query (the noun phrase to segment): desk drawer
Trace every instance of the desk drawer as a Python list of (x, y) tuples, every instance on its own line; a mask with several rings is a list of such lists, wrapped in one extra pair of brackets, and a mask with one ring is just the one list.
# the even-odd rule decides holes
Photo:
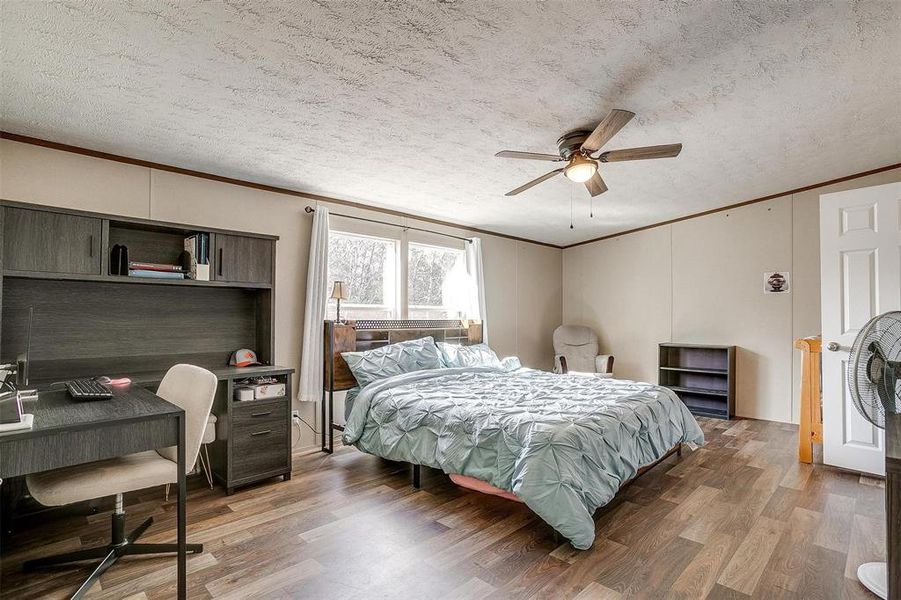
[(279, 398), (276, 399), (247, 401), (243, 403), (236, 403), (233, 407), (233, 429), (256, 428), (262, 429), (275, 427), (280, 425), (287, 426), (290, 420), (289, 409), (289, 402), (287, 398)]
[(290, 469), (289, 453), (290, 447), (290, 423), (289, 402), (287, 398), (254, 401), (233, 405), (232, 421), (230, 441), (231, 445), (231, 453), (230, 476), (232, 480), (243, 480), (259, 476), (264, 477), (275, 471)]
[(258, 475), (264, 475), (273, 471), (289, 468), (289, 432), (286, 424), (282, 422), (281, 426), (264, 426), (257, 428), (244, 428), (235, 431), (232, 440), (232, 447), (231, 476), (235, 479), (241, 479)]

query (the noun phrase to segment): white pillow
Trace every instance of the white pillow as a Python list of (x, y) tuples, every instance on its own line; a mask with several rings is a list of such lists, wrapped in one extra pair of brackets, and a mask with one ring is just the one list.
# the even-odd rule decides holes
[(459, 367), (477, 367), (482, 366), (498, 368), (502, 367), (501, 362), (494, 351), (486, 344), (482, 343), (469, 346), (464, 346), (449, 344), (442, 342), (437, 342), (438, 348), (441, 355), (443, 365), (448, 368)]
[(501, 360), (501, 365), (504, 370), (508, 372), (516, 370), (522, 367), (521, 363), (518, 357), (514, 356), (509, 356), (511, 357), (506, 357)]

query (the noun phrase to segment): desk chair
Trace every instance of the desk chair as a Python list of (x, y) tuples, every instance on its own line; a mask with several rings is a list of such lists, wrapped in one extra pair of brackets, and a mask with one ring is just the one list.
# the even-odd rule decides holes
[[(177, 482), (177, 447), (170, 447), (31, 475), (25, 479), (33, 499), (46, 506), (59, 506), (115, 494), (115, 510), (111, 517), (112, 527), (111, 542), (104, 546), (72, 552), (26, 562), (23, 567), (28, 570), (75, 562), (103, 559), (72, 598), (80, 598), (95, 583), (104, 572), (122, 556), (178, 552), (177, 544), (138, 544), (137, 540), (153, 522), (152, 516), (126, 536), (124, 526), (123, 493)], [(187, 469), (192, 470), (197, 457), (217, 386), (217, 378), (213, 373), (196, 366), (181, 364), (172, 367), (166, 374), (156, 394), (185, 411), (185, 453)], [(187, 544), (187, 552), (198, 553), (203, 552), (202, 544)]]
[[(209, 414), (202, 438), (201, 447), (198, 454), (199, 468), (203, 472), (211, 490), (214, 488), (211, 464), (208, 452), (209, 444), (213, 443), (216, 439), (216, 430), (217, 416), (213, 414)], [(165, 488), (164, 497), (165, 501), (168, 501), (170, 492), (170, 484), (166, 484)]]

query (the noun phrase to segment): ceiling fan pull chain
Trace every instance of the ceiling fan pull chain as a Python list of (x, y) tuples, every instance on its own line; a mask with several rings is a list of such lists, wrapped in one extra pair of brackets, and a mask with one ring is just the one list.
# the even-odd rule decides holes
[(570, 230), (574, 229), (573, 218), (574, 211), (573, 210), (573, 196), (572, 185), (570, 185), (571, 207), (571, 217)]
[(593, 196), (590, 195), (590, 218), (593, 218)]

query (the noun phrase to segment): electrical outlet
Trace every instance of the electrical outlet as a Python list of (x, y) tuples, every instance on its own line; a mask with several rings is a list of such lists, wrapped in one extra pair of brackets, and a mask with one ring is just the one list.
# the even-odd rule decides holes
[(297, 409), (293, 410), (292, 411), (292, 417), (296, 418), (300, 418), (299, 410), (295, 410)]

